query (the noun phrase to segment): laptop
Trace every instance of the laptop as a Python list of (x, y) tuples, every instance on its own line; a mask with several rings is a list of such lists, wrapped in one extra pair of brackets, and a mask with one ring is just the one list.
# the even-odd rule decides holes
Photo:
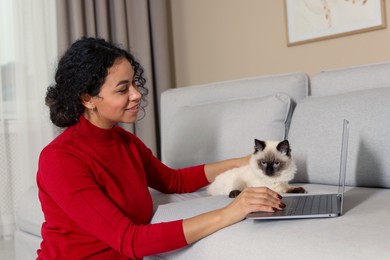
[(320, 218), (337, 217), (342, 215), (345, 186), (346, 173), (347, 157), (349, 133), (349, 121), (344, 118), (343, 123), (342, 140), (341, 151), (339, 180), (338, 190), (337, 194), (310, 194), (286, 196), (281, 201), (286, 204), (285, 209), (274, 212), (253, 212), (247, 215), (247, 219), (263, 220), (282, 219), (291, 219), (314, 218)]

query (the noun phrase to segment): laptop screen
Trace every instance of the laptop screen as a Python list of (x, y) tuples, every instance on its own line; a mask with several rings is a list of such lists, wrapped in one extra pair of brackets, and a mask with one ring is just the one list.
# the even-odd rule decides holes
[(341, 212), (343, 208), (344, 194), (345, 188), (347, 160), (348, 150), (349, 130), (349, 121), (345, 119), (343, 121), (342, 143), (341, 149), (340, 164), (339, 184), (338, 189), (338, 195), (341, 196)]

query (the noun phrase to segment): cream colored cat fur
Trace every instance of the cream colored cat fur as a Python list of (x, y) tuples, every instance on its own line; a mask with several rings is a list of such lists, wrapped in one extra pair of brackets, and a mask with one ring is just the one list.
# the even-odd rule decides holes
[(217, 176), (214, 182), (209, 185), (207, 192), (211, 195), (228, 195), (233, 191), (241, 191), (246, 187), (266, 186), (279, 193), (303, 193), (306, 191), (301, 187), (293, 187), (288, 184), (294, 178), (297, 168), (291, 156), (291, 150), (288, 140), (278, 141), (262, 141), (255, 139), (255, 151), (252, 155), (249, 164), (246, 166), (231, 169)]

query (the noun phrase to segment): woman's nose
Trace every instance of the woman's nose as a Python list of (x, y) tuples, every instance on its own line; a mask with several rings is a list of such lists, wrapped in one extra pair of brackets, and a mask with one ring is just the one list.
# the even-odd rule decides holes
[(137, 87), (133, 85), (130, 88), (129, 94), (130, 92), (129, 99), (132, 101), (136, 100), (140, 100), (141, 98), (141, 93), (139, 92)]

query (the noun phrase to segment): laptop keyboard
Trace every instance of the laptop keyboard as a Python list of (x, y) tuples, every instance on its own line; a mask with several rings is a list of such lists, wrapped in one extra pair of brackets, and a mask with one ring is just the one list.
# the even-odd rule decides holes
[(326, 195), (304, 196), (299, 196), (292, 198), (287, 197), (284, 199), (288, 200), (291, 199), (290, 206), (286, 209), (287, 211), (286, 215), (292, 216), (295, 215), (299, 215), (322, 214), (332, 212), (332, 210), (337, 208), (337, 197), (333, 194)]

